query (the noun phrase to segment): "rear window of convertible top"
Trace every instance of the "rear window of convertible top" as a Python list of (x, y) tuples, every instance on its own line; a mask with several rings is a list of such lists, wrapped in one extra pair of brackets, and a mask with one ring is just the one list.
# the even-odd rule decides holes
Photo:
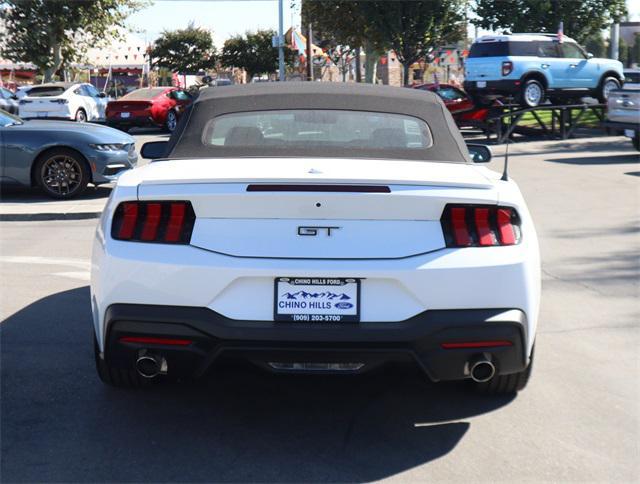
[(374, 112), (337, 110), (274, 110), (236, 113), (221, 115), (209, 121), (205, 126), (202, 137), (203, 144), (212, 147), (245, 147), (249, 148), (270, 147), (283, 148), (320, 147), (406, 151), (424, 150), (432, 145), (432, 136), (427, 123), (421, 119), (406, 115)]

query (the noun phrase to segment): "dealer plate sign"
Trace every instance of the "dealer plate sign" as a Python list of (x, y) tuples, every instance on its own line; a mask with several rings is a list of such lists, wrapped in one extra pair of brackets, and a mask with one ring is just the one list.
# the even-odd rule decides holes
[(292, 278), (282, 277), (275, 280), (275, 295), (274, 320), (279, 321), (308, 322), (360, 322), (360, 283), (359, 279), (343, 278)]

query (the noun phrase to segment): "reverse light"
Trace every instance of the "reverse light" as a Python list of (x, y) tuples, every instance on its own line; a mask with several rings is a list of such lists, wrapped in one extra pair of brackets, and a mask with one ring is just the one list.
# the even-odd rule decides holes
[(510, 61), (503, 61), (502, 64), (502, 76), (506, 76), (510, 74), (513, 70), (513, 63)]
[(441, 223), (447, 247), (475, 247), (515, 245), (520, 243), (521, 237), (520, 219), (515, 209), (511, 207), (480, 205), (446, 205), (441, 218)]
[(141, 242), (175, 244), (189, 244), (196, 217), (190, 202), (186, 201), (153, 201), (145, 202), (132, 201), (121, 203), (115, 210), (111, 230), (111, 235), (113, 239), (119, 240)]

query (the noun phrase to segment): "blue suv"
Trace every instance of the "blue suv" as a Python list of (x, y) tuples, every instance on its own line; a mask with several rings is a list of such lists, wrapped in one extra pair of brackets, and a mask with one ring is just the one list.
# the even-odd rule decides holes
[(624, 80), (622, 63), (611, 59), (594, 58), (573, 40), (564, 36), (561, 43), (556, 34), (513, 34), (480, 37), (472, 45), (465, 66), (465, 90), (480, 103), (496, 98), (513, 97), (521, 105), (527, 107), (540, 106), (548, 97), (553, 104), (573, 101), (584, 96), (594, 96), (603, 104), (611, 90), (620, 88)]

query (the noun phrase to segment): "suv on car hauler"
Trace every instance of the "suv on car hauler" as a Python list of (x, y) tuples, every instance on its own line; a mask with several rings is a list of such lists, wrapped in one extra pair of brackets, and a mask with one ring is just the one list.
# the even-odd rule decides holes
[(466, 62), (464, 89), (478, 101), (484, 102), (488, 99), (503, 97), (514, 97), (518, 103), (526, 107), (534, 107), (543, 103), (548, 96), (554, 104), (585, 96), (597, 97), (600, 102), (604, 103), (610, 91), (619, 88), (624, 81), (623, 66), (621, 62), (609, 59), (595, 58), (570, 38), (564, 35), (562, 43), (555, 34), (513, 34), (480, 37), (473, 44)]

